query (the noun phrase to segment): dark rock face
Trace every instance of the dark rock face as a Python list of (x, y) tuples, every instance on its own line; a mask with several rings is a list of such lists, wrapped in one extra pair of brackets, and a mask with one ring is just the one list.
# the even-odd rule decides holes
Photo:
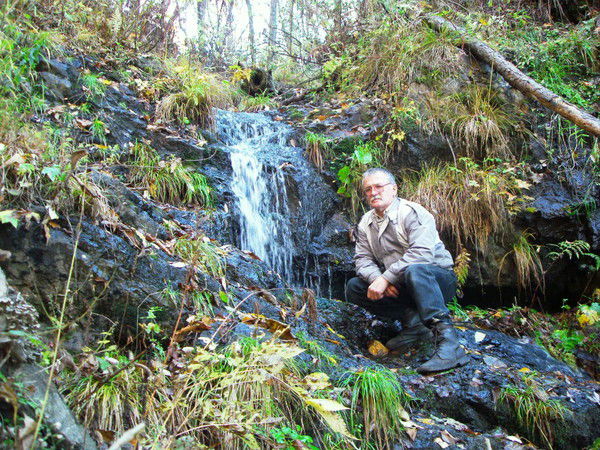
[[(44, 412), (44, 421), (60, 438), (58, 444), (61, 448), (83, 450), (97, 450), (97, 445), (87, 431), (76, 419), (55, 386), (51, 383), (46, 408)], [(24, 391), (32, 403), (39, 405), (43, 402), (45, 394), (48, 376), (42, 368), (34, 364), (23, 364), (9, 368), (8, 374), (23, 385)], [(28, 411), (34, 417), (36, 412)]]
[[(282, 306), (292, 293), (278, 275), (269, 270), (265, 263), (231, 247), (226, 258), (228, 287), (203, 272), (195, 271), (151, 241), (155, 237), (166, 240), (172, 236), (163, 221), (175, 219), (190, 230), (202, 227), (212, 236), (234, 243), (237, 236), (234, 201), (231, 185), (232, 167), (226, 147), (233, 145), (223, 133), (214, 135), (213, 143), (204, 146), (194, 139), (147, 127), (144, 105), (122, 86), (109, 90), (106, 98), (96, 103), (110, 132), (107, 139), (124, 153), (135, 139), (149, 139), (161, 154), (195, 160), (219, 192), (214, 213), (161, 207), (137, 194), (109, 175), (92, 172), (91, 178), (110, 193), (106, 198), (124, 225), (119, 229), (97, 223), (92, 219), (63, 218), (58, 228), (50, 228), (48, 241), (41, 226), (13, 228), (9, 225), (0, 225), (0, 248), (11, 251), (13, 258), (0, 264), (15, 287), (51, 309), (61, 300), (74, 261), (68, 313), (72, 318), (91, 311), (123, 326), (124, 336), (132, 334), (151, 306), (162, 306), (161, 322), (172, 327), (181, 308), (160, 294), (167, 288), (177, 290), (188, 284), (192, 273), (199, 288), (215, 293), (225, 290), (243, 313), (257, 312), (272, 319), (282, 320)], [(579, 448), (591, 445), (600, 426), (599, 385), (580, 373), (548, 356), (541, 348), (531, 342), (514, 339), (497, 332), (467, 328), (460, 330), (460, 339), (471, 357), (469, 366), (425, 378), (411, 370), (428, 357), (428, 348), (374, 360), (364, 350), (373, 338), (384, 342), (398, 332), (398, 325), (373, 316), (354, 305), (318, 297), (316, 316), (309, 320), (292, 314), (285, 315), (294, 335), (302, 332), (321, 343), (324, 349), (337, 357), (339, 363), (328, 370), (334, 378), (343, 379), (347, 371), (382, 364), (395, 370), (399, 378), (414, 399), (413, 420), (424, 419), (415, 439), (402, 444), (416, 448), (431, 448), (436, 437), (449, 429), (465, 448), (515, 448), (501, 426), (510, 433), (525, 433), (511, 408), (497, 401), (498, 393), (509, 384), (522, 385), (521, 373), (539, 371), (538, 381), (550, 397), (561, 401), (569, 411), (555, 426), (555, 448)], [(345, 279), (352, 271), (352, 245), (347, 242), (348, 220), (336, 210), (338, 203), (325, 178), (308, 169), (297, 150), (290, 145), (283, 151), (264, 154), (264, 161), (271, 171), (282, 166), (296, 233), (290, 238), (299, 250), (296, 266), (312, 284), (333, 297), (342, 296)], [(555, 198), (561, 186), (543, 186), (540, 191), (537, 216), (523, 217), (524, 222), (541, 227), (549, 217), (564, 218)], [(371, 117), (373, 123), (380, 119), (369, 105), (348, 111), (344, 126), (354, 127)], [(567, 224), (561, 232), (539, 230), (555, 239), (573, 238), (598, 229), (586, 224), (574, 232)], [(48, 62), (44, 69), (76, 85), (70, 68)], [(407, 166), (418, 165), (430, 157), (411, 146), (412, 154), (402, 164)], [(255, 333), (254, 327), (241, 323), (228, 338)], [(228, 129), (250, 127), (252, 119), (229, 120)], [(473, 283), (484, 277), (495, 288), (493, 269), (486, 270)], [(366, 127), (349, 134), (363, 136), (370, 134)], [(497, 254), (490, 254), (489, 268), (493, 268)], [(323, 125), (317, 115), (316, 131)], [(134, 231), (148, 238), (145, 244)], [(270, 289), (271, 296), (260, 291)]]

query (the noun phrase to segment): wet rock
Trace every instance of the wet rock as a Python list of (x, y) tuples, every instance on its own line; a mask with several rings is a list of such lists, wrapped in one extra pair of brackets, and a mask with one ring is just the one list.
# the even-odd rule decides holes
[[(79, 424), (53, 383), (49, 384), (49, 394), (44, 412), (44, 421), (56, 434), (60, 435), (60, 448), (92, 450), (97, 448), (95, 442), (83, 426)], [(9, 370), (8, 374), (24, 387), (23, 391), (32, 403), (40, 406), (44, 400), (46, 388), (48, 384), (48, 376), (42, 368), (34, 364), (22, 364)], [(31, 411), (32, 415), (38, 411)]]
[(27, 337), (34, 336), (39, 332), (40, 326), (37, 312), (34, 307), (25, 300), (21, 294), (10, 287), (7, 282), (4, 272), (0, 268), (0, 350), (3, 355), (2, 357), (7, 357), (20, 362), (31, 360), (38, 354), (38, 350)]
[(64, 100), (71, 96), (73, 87), (72, 83), (66, 78), (63, 78), (49, 72), (41, 72), (40, 75), (44, 83), (45, 89), (46, 87), (46, 92), (50, 97), (60, 101)]

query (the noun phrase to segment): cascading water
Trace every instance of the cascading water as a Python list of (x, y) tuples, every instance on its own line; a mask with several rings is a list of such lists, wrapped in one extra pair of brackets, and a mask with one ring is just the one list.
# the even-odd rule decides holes
[(217, 115), (217, 133), (230, 156), (232, 171), (231, 190), (234, 194), (238, 228), (238, 244), (241, 249), (253, 252), (288, 282), (312, 287), (319, 291), (321, 276), (317, 258), (308, 255), (308, 249), (314, 237), (320, 232), (324, 219), (332, 209), (335, 196), (332, 191), (323, 188), (324, 183), (313, 167), (303, 158), (301, 149), (289, 144), (294, 129), (261, 114), (235, 113), (220, 110)]
[(233, 173), (232, 189), (236, 197), (240, 213), (240, 248), (252, 251), (287, 280), (291, 282), (293, 273), (292, 268), (293, 244), (286, 198), (287, 196), (284, 177), (281, 170), (275, 170), (270, 175), (263, 165), (256, 157), (252, 148), (245, 144), (233, 147), (230, 155)]

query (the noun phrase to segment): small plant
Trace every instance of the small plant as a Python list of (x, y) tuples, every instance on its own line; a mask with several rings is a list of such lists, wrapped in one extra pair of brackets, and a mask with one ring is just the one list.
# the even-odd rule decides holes
[(567, 256), (569, 260), (574, 259), (578, 259), (585, 256), (591, 258), (594, 262), (594, 266), (591, 266), (592, 269), (597, 271), (600, 270), (600, 256), (590, 252), (590, 244), (581, 240), (577, 240), (573, 241), (563, 241), (557, 244), (550, 244), (549, 247), (555, 249), (549, 252), (547, 256), (554, 261)]
[(68, 375), (63, 391), (67, 401), (86, 426), (111, 431), (120, 434), (140, 422), (143, 408), (139, 389), (143, 382), (143, 370), (131, 362), (130, 358), (122, 355), (114, 344), (110, 344), (111, 332), (105, 332), (95, 349), (83, 348), (84, 376), (75, 373)]
[(175, 204), (186, 203), (197, 203), (204, 206), (211, 206), (211, 189), (205, 176), (199, 173), (194, 172), (183, 166), (181, 159), (173, 158), (167, 161), (161, 160), (156, 150), (145, 144), (138, 142), (132, 148), (132, 166), (129, 177), (130, 181), (134, 183), (140, 183), (146, 186), (151, 197), (159, 201)]
[(299, 443), (301, 443), (302, 447), (311, 450), (318, 450), (318, 447), (312, 445), (313, 441), (313, 438), (307, 435), (303, 435), (300, 425), (296, 425), (295, 429), (288, 426), (284, 426), (271, 429), (270, 433), (276, 443), (281, 444), (283, 449), (288, 450), (294, 450), (298, 448)]
[(358, 216), (360, 205), (360, 200), (362, 197), (362, 186), (361, 184), (363, 172), (370, 166), (374, 166), (379, 165), (379, 159), (380, 149), (371, 141), (356, 145), (348, 163), (338, 170), (337, 176), (340, 186), (337, 192), (342, 195), (350, 199), (351, 209), (354, 216)]
[(216, 278), (223, 278), (225, 274), (225, 269), (223, 261), (224, 252), (218, 246), (211, 242), (208, 238), (201, 237), (195, 239), (181, 238), (176, 241), (174, 248), (175, 253), (185, 261), (200, 268), (205, 272)]
[(338, 364), (338, 358), (333, 354), (329, 352), (317, 341), (308, 339), (304, 333), (300, 332), (295, 336), (298, 338), (299, 345), (303, 348), (306, 349), (307, 353), (314, 357), (318, 364), (323, 364), (327, 366), (333, 366)]
[(243, 95), (241, 103), (240, 110), (250, 112), (255, 112), (272, 109), (276, 106), (276, 102), (267, 94), (261, 94), (254, 96)]
[(215, 75), (201, 70), (188, 64), (181, 64), (174, 67), (170, 78), (164, 82), (164, 89), (170, 93), (159, 102), (156, 111), (156, 119), (163, 122), (174, 121), (183, 125), (190, 123), (198, 124), (201, 128), (209, 128), (214, 126), (214, 115), (213, 108), (227, 106), (233, 102), (234, 92), (230, 85), (226, 83)]
[(533, 375), (523, 377), (524, 387), (520, 387), (513, 385), (509, 385), (503, 388), (498, 398), (499, 402), (509, 405), (514, 413), (519, 424), (528, 432), (530, 437), (534, 439), (538, 438), (543, 444), (551, 448), (553, 443), (553, 422), (562, 419), (567, 410), (563, 404), (559, 401), (554, 399), (549, 399), (548, 395), (538, 383), (533, 379)]
[(96, 118), (92, 123), (90, 128), (92, 135), (96, 141), (100, 142), (104, 145), (106, 145), (106, 129), (105, 124), (101, 119)]
[(352, 374), (345, 383), (352, 389), (352, 416), (353, 424), (357, 425), (362, 422), (365, 441), (374, 443), (377, 448), (391, 448), (394, 442), (400, 435), (403, 430), (402, 421), (409, 418), (404, 408), (410, 404), (411, 398), (399, 382), (395, 374), (385, 368), (366, 368)]
[(92, 99), (97, 99), (102, 97), (105, 95), (107, 86), (104, 79), (103, 79), (97, 74), (86, 71), (81, 76), (81, 82), (84, 88), (89, 94)]
[(500, 276), (505, 258), (512, 253), (515, 265), (518, 284), (520, 288), (524, 288), (528, 286), (533, 282), (543, 290), (544, 286), (544, 272), (539, 253), (539, 246), (532, 245), (528, 240), (533, 236), (527, 232), (522, 232), (517, 234), (516, 239), (510, 252), (505, 255), (500, 264), (498, 276)]
[(328, 152), (330, 147), (327, 137), (318, 133), (307, 132), (304, 138), (306, 145), (305, 149), (306, 155), (319, 171), (322, 171), (324, 164), (324, 159)]

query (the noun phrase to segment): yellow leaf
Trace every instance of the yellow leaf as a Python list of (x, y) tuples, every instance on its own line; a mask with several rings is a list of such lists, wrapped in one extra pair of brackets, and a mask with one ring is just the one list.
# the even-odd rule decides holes
[(374, 340), (370, 342), (368, 346), (368, 350), (370, 354), (377, 357), (381, 357), (386, 355), (390, 352), (389, 351), (386, 346), (379, 341), (375, 340)]
[(417, 420), (427, 425), (434, 425), (434, 423), (432, 419), (426, 418), (418, 418)]
[(328, 375), (320, 372), (315, 372), (317, 373), (312, 373), (303, 378), (303, 382), (307, 385), (309, 389), (314, 390), (325, 389), (331, 386)]
[(319, 414), (327, 424), (333, 431), (341, 434), (351, 439), (356, 439), (347, 429), (346, 424), (342, 418), (339, 415), (332, 412), (322, 411), (318, 411)]
[(347, 407), (336, 401), (328, 399), (306, 398), (305, 401), (306, 403), (314, 408), (320, 413), (323, 412), (334, 412), (348, 409)]
[(532, 371), (528, 368), (526, 367), (522, 367), (524, 368), (519, 369), (519, 372), (524, 373), (530, 372)]

